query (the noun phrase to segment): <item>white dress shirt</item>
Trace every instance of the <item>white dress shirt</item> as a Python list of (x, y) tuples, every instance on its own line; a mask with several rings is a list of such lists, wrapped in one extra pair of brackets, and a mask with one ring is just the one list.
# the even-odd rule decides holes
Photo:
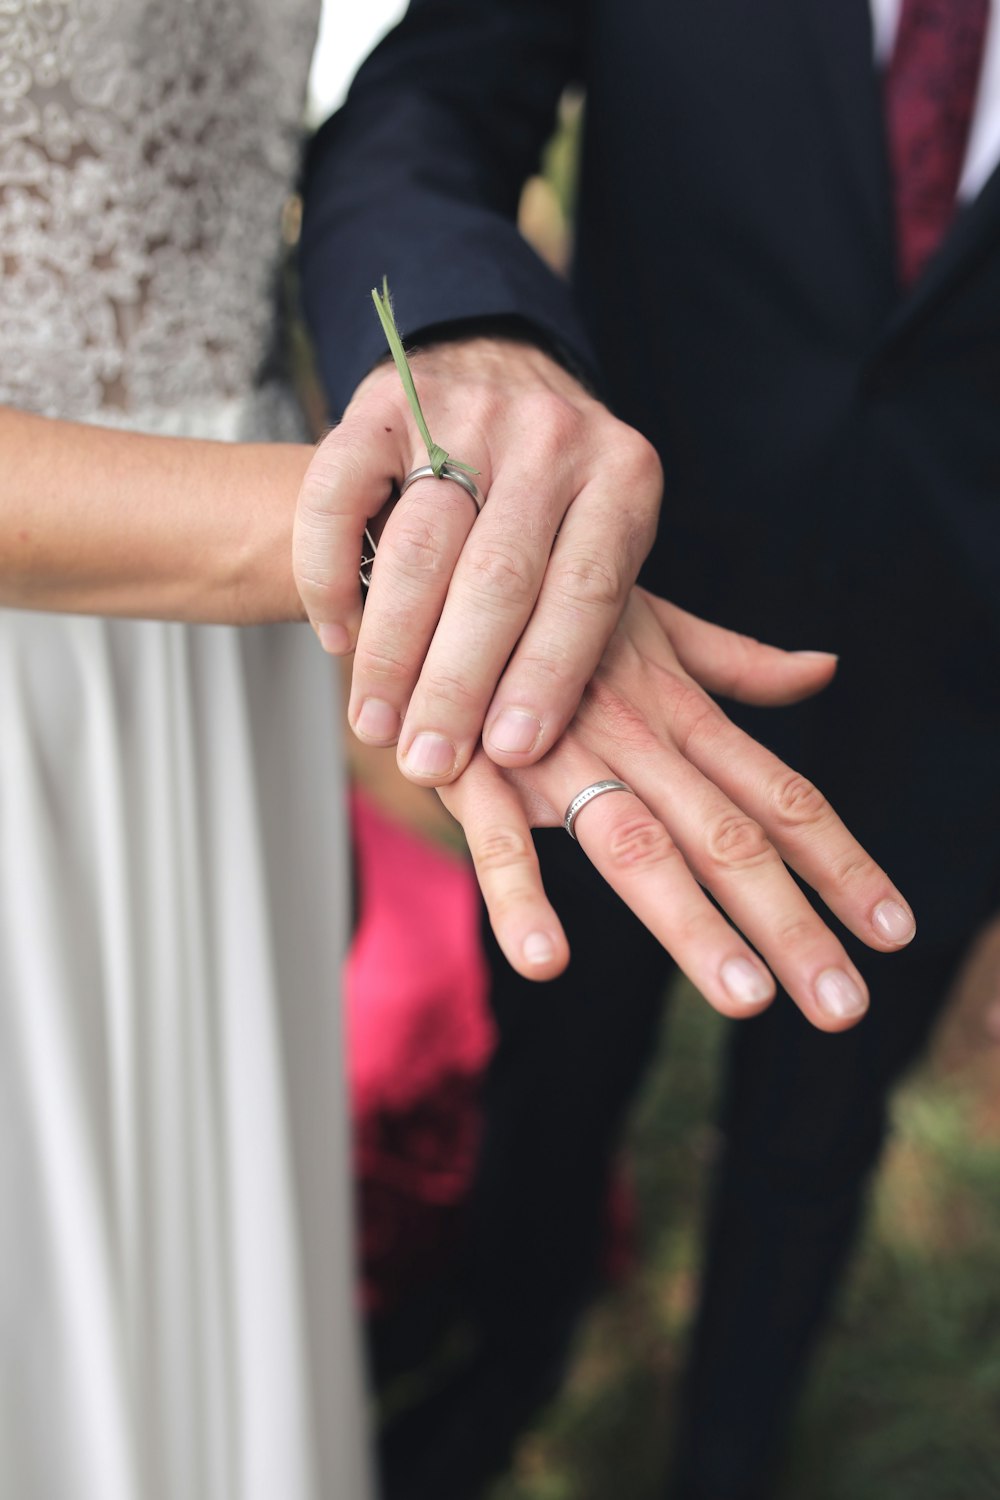
[[(1000, 161), (1000, 0), (991, 0), (981, 75), (963, 170), (958, 190), (959, 199), (966, 202), (977, 195)], [(877, 66), (884, 67), (892, 52), (903, 0), (871, 0)]]

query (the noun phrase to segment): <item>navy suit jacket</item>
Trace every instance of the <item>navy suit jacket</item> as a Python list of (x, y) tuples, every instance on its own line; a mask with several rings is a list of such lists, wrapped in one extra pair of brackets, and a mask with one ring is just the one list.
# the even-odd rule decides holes
[[(319, 132), (307, 161), (302, 267), (305, 304), (333, 413), (385, 349), (368, 291), (387, 272), (404, 329), (412, 335), (467, 318), (518, 317), (585, 371), (614, 410), (655, 442), (666, 470), (662, 525), (642, 581), (698, 613), (780, 644), (840, 651), (838, 681), (813, 704), (775, 713), (741, 712), (742, 722), (820, 784), (915, 904), (925, 941), (951, 942), (1000, 898), (1000, 172), (966, 209), (916, 287), (904, 296), (895, 281), (891, 200), (867, 0), (412, 0), (408, 15), (363, 67), (344, 109)], [(564, 86), (577, 81), (588, 93), (572, 284), (561, 284), (520, 239), (513, 224), (521, 183), (535, 168)]]

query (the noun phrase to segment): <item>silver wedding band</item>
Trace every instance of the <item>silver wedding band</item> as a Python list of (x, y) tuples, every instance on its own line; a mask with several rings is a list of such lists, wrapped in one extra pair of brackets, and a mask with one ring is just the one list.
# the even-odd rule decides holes
[[(461, 486), (473, 501), (478, 515), (484, 505), (484, 498), (470, 476), (461, 469), (446, 462), (442, 467), (439, 475), (435, 476), (434, 469), (428, 464), (411, 471), (404, 479), (399, 490), (399, 499), (412, 484), (421, 479), (436, 477), (451, 480)], [(375, 559), (377, 548), (370, 530), (367, 526), (364, 532), (364, 547), (359, 572), (362, 588), (366, 594), (372, 582), (372, 569)]]
[(631, 793), (631, 788), (619, 779), (604, 779), (587, 786), (576, 795), (568, 805), (563, 821), (563, 825), (567, 833), (575, 840), (574, 824), (581, 809), (591, 801), (606, 793), (617, 791)]
[(414, 483), (422, 479), (435, 477), (452, 480), (465, 490), (475, 504), (477, 515), (482, 509), (485, 500), (470, 475), (458, 467), (446, 462), (441, 468), (440, 474), (436, 476), (431, 465), (424, 465), (410, 472), (405, 478), (400, 488), (400, 497)]

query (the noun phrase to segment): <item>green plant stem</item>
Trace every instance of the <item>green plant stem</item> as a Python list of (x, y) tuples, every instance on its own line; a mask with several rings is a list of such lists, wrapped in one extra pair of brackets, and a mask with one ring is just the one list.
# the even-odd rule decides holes
[(381, 294), (373, 287), (371, 295), (419, 432), (427, 448), (430, 465), (435, 476), (440, 478), (446, 462), (473, 475), (480, 472), (470, 466), (450, 458), (448, 452), (433, 441), (422, 410), (409, 364), (395, 320), (387, 279), (384, 276)]

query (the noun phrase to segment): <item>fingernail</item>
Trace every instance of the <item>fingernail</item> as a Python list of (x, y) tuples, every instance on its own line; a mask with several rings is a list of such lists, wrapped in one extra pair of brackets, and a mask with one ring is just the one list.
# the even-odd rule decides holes
[(367, 739), (384, 743), (394, 741), (399, 731), (400, 717), (396, 709), (386, 701), (368, 697), (363, 703), (356, 722), (356, 731)]
[(829, 968), (821, 974), (816, 983), (816, 994), (821, 1009), (828, 1018), (835, 1020), (854, 1019), (867, 1010), (867, 1000), (855, 981), (844, 971)]
[(425, 776), (440, 776), (446, 774), (453, 769), (456, 759), (455, 746), (441, 735), (430, 732), (422, 732), (416, 736), (405, 756), (406, 766), (415, 774)]
[(745, 1005), (756, 1005), (771, 997), (772, 988), (767, 975), (749, 960), (743, 957), (728, 959), (721, 967), (720, 976), (724, 987), (732, 1000)]
[(535, 716), (527, 712), (507, 708), (500, 714), (491, 727), (489, 733), (490, 744), (496, 749), (508, 753), (524, 753), (530, 751), (536, 744), (541, 734), (541, 724)]
[(796, 656), (802, 659), (808, 659), (827, 662), (830, 661), (838, 661), (840, 657), (835, 653), (826, 651), (808, 650), (800, 650), (793, 653)]
[(873, 924), (885, 938), (894, 943), (903, 944), (909, 942), (915, 934), (915, 922), (909, 911), (899, 903), (893, 900), (885, 900), (877, 905), (873, 913)]
[(551, 939), (546, 933), (536, 932), (527, 936), (523, 941), (522, 950), (524, 957), (529, 963), (540, 966), (549, 963), (555, 955), (555, 947)]
[(331, 654), (340, 655), (344, 654), (350, 649), (350, 638), (346, 627), (338, 623), (318, 625), (317, 633), (320, 643), (325, 651)]

